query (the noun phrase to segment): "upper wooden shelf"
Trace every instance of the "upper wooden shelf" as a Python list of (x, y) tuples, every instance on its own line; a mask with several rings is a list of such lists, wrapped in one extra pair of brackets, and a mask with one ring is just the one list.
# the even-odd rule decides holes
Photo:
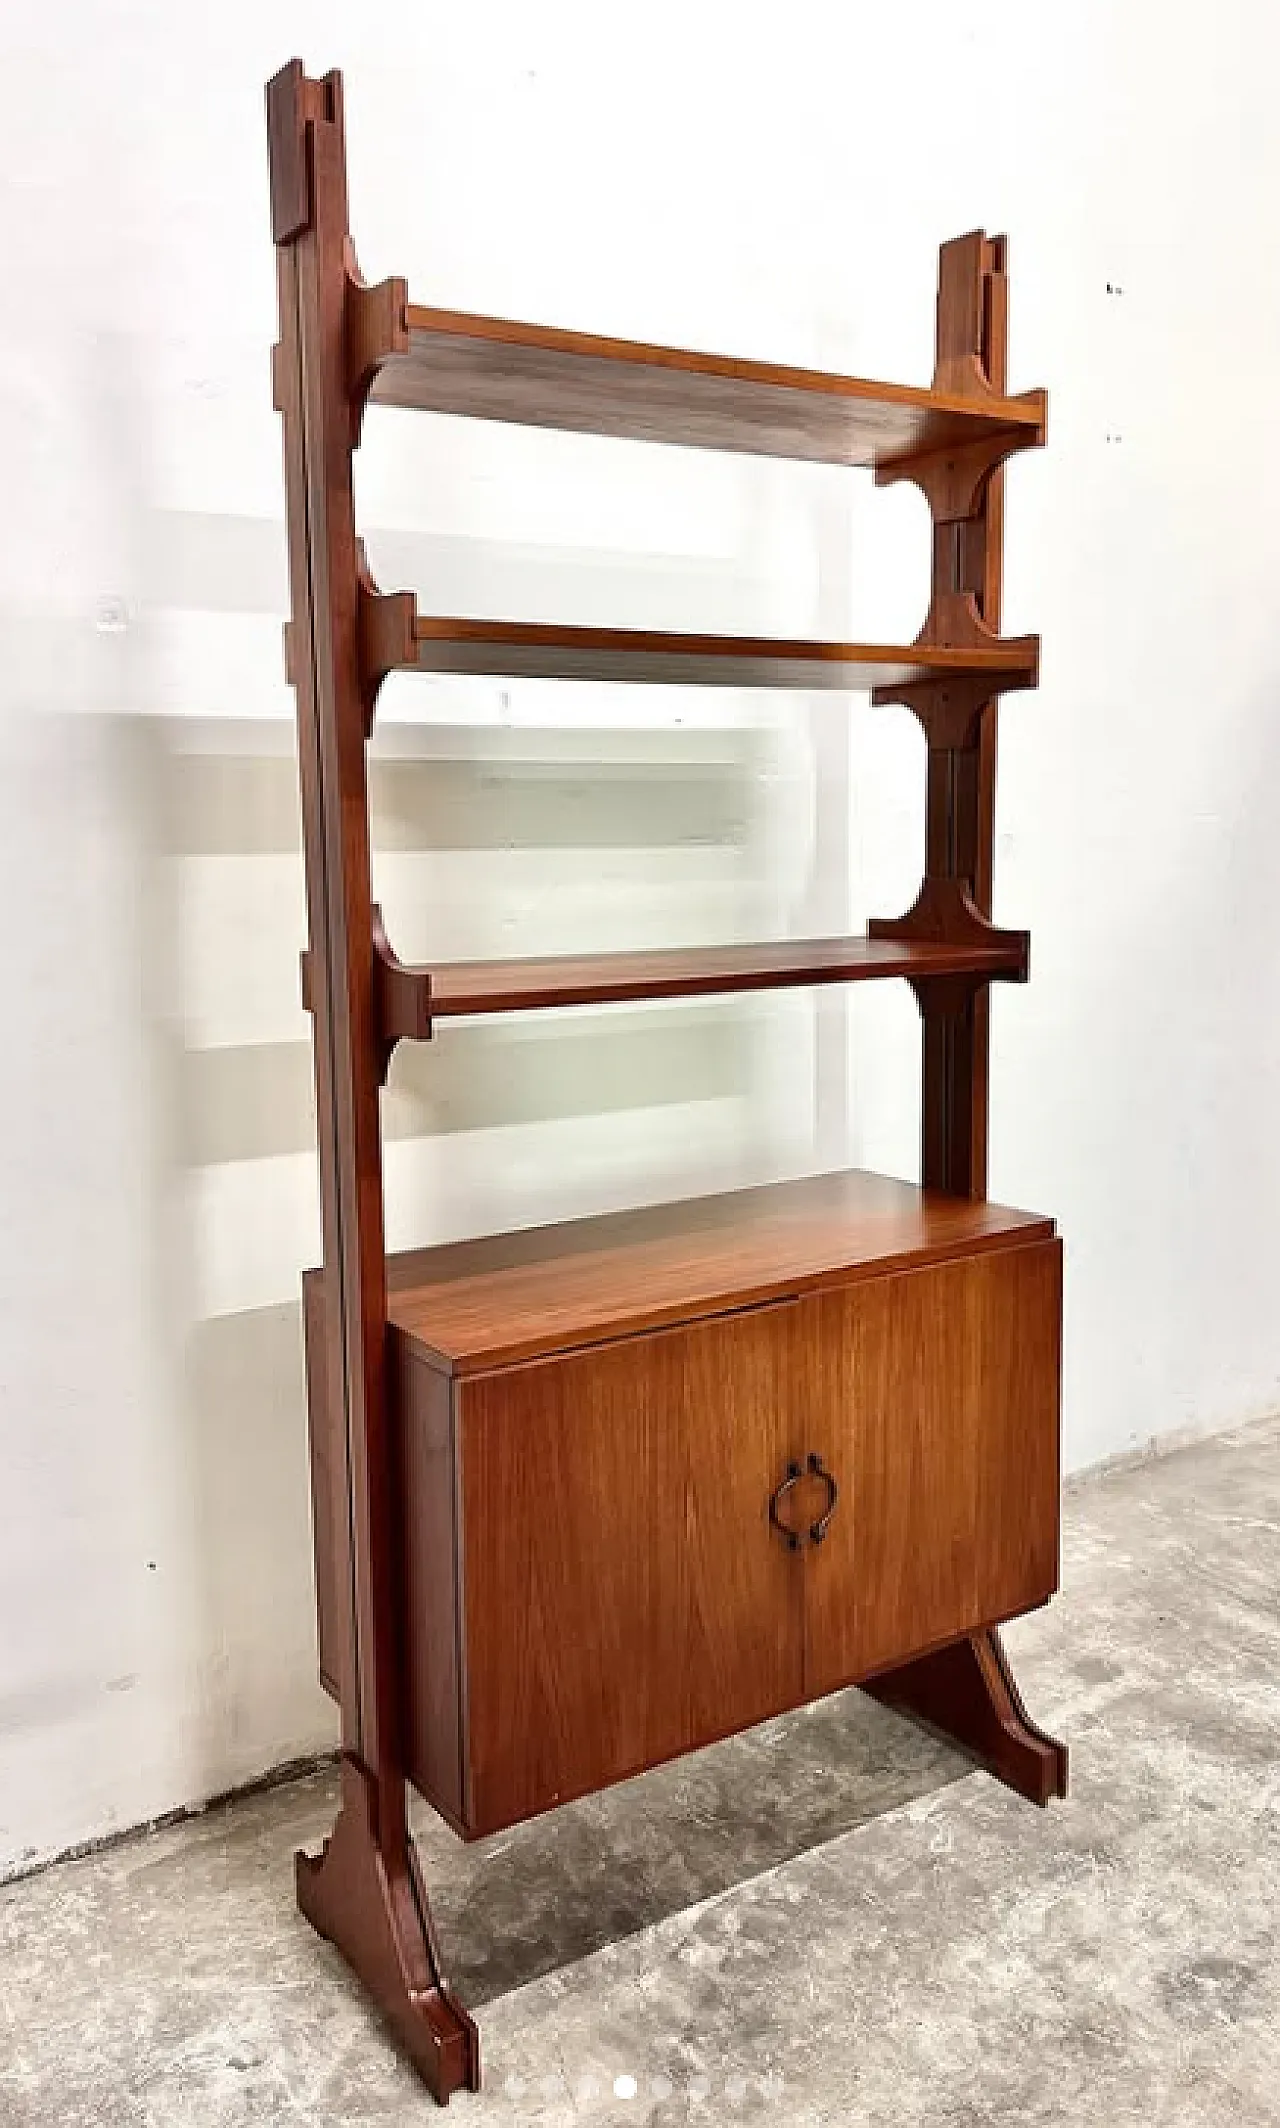
[[(908, 686), (942, 677), (990, 679), (993, 692), (1035, 684), (1039, 639), (1022, 637), (974, 647), (908, 646), (690, 634), (418, 615), (413, 620), (414, 666), (423, 671), (518, 677), (684, 685), (849, 690)], [(392, 654), (387, 670), (402, 662)]]
[[(1020, 980), (1026, 976), (1027, 941), (1023, 933), (993, 933), (991, 943), (952, 943), (860, 937), (786, 941), (592, 955), (441, 964), (425, 972), (431, 1019), (675, 998), (902, 977), (923, 978), (954, 975)], [(384, 1031), (409, 1034), (419, 1030), (411, 1023)]]
[(937, 1193), (864, 1171), (850, 1170), (391, 1256), (388, 1261), (388, 1324), (430, 1364), (453, 1373), (471, 1372), (783, 1298), (826, 1285), (1041, 1240), (1054, 1232), (1052, 1221), (977, 1200)]
[(1007, 437), (1010, 452), (1043, 442), (1046, 400), (1039, 390), (1015, 397), (962, 395), (596, 336), (534, 325), (407, 305), (408, 351), (370, 348), (374, 402), (473, 417), (664, 443), (877, 468), (925, 454)]

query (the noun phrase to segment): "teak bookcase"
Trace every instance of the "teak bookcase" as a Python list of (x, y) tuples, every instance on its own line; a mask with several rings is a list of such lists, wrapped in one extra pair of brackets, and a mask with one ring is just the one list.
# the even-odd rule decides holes
[[(990, 922), (997, 695), (1036, 684), (1038, 641), (999, 636), (1003, 460), (1044, 440), (1044, 394), (1007, 395), (1005, 241), (973, 233), (941, 249), (935, 377), (920, 390), (415, 307), (400, 280), (364, 284), (349, 239), (340, 76), (310, 80), (294, 61), (267, 88), (280, 321), (273, 390), (283, 420), (292, 600), (285, 655), (297, 702), (309, 917), (302, 989), (314, 1023), (324, 1266), (304, 1279), (321, 1676), (342, 1707), (342, 1810), (319, 1858), (298, 1857), (299, 1904), (361, 1976), (438, 2100), (479, 2079), (476, 2028), (447, 1983), (405, 1814), (408, 1781), (466, 1838), (482, 1835), (852, 1682), (932, 1724), (1037, 1803), (1065, 1792), (1066, 1751), (1026, 1717), (995, 1628), (1050, 1597), (1058, 1577), (1060, 1248), (1052, 1222), (986, 1202), (988, 984), (1027, 976), (1027, 938)], [(399, 962), (371, 899), (366, 750), (381, 679), (401, 669), (871, 691), (914, 711), (928, 740), (927, 849), (916, 905), (859, 937), (422, 968)], [(379, 1095), (394, 1045), (457, 1015), (893, 977), (912, 983), (923, 1022), (922, 1187), (852, 1171), (387, 1258), (384, 1241)], [(352, 458), (368, 401), (482, 418), (873, 468), (877, 482), (915, 481), (933, 513), (932, 598), (923, 630), (909, 646), (697, 636), (420, 615), (411, 595), (380, 593), (365, 568), (353, 517)]]

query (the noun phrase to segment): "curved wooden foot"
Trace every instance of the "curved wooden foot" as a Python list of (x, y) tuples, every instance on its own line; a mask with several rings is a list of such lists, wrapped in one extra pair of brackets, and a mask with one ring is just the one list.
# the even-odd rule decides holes
[(479, 2050), (477, 2029), (444, 1980), (429, 1909), (411, 1842), (400, 1867), (389, 1864), (375, 1841), (374, 1791), (367, 1773), (353, 1759), (342, 1759), (342, 1808), (319, 1857), (296, 1856), (297, 1897), (301, 1910), (318, 1932), (334, 1943), (363, 1982), (438, 2103), (444, 2105), (455, 2088), (479, 2089)]
[(863, 1689), (887, 1705), (916, 1717), (970, 1753), (1001, 1781), (1039, 1806), (1067, 1794), (1068, 1748), (1038, 1728), (1026, 1712), (998, 1633), (988, 1628), (867, 1681)]

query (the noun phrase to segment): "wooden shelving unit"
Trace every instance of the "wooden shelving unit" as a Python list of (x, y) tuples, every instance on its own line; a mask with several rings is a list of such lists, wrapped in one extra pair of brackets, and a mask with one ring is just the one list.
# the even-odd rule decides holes
[[(999, 636), (1003, 462), (1045, 438), (1044, 394), (1007, 395), (1005, 242), (974, 233), (941, 249), (935, 372), (929, 388), (885, 384), (417, 307), (401, 281), (362, 282), (348, 231), (341, 77), (311, 80), (294, 61), (266, 92), (281, 325), (272, 378), (284, 432), (292, 604), (285, 658), (296, 693), (309, 905), (302, 993), (314, 1020), (324, 1262), (304, 1280), (321, 1676), (342, 1709), (342, 1810), (319, 1858), (298, 1857), (299, 1903), (357, 1971), (437, 2099), (480, 2079), (476, 2028), (448, 1985), (407, 1823), (406, 1781), (472, 1839), (828, 1691), (855, 1683), (946, 1732), (1013, 1788), (1039, 1802), (1065, 1792), (1066, 1752), (1025, 1715), (996, 1628), (1049, 1597), (1057, 1583), (1061, 1247), (1051, 1221), (986, 1202), (988, 986), (1027, 977), (1027, 937), (990, 921), (997, 696), (1036, 684), (1038, 641)], [(411, 967), (400, 962), (371, 897), (366, 748), (383, 679), (412, 669), (644, 684), (862, 690), (914, 711), (928, 741), (927, 849), (915, 906), (858, 937)], [(380, 1090), (396, 1042), (430, 1037), (439, 1019), (888, 978), (912, 983), (924, 1028), (921, 1185), (853, 1171), (388, 1258), (383, 1229)], [(695, 447), (829, 461), (920, 486), (934, 522), (930, 613), (912, 645), (691, 635), (420, 614), (412, 596), (373, 583), (355, 529), (351, 463), (369, 403)]]

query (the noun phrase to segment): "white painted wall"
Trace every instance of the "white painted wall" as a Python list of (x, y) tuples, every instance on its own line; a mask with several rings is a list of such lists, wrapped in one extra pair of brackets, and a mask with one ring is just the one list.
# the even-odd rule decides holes
[[(1006, 625), (1044, 633), (1044, 686), (1003, 713), (997, 914), (1034, 932), (1034, 982), (996, 998), (992, 1193), (1057, 1213), (1069, 1243), (1066, 1456), (1077, 1467), (1173, 1429), (1224, 1426), (1274, 1406), (1280, 1370), (1271, 1211), (1280, 1181), (1276, 948), (1280, 518), (1273, 505), (1280, 305), (1272, 242), (1280, 151), (1269, 108), (1280, 35), (1271, 9), (1225, 0), (1212, 19), (1173, 4), (897, 8), (525, 5), (98, 7), (74, 1), (4, 20), (3, 216), (0, 891), (5, 1040), (0, 1050), (0, 1872), (222, 1788), (333, 1738), (314, 1676), (296, 1277), (317, 1246), (306, 1027), (295, 1000), (302, 901), (279, 622), (284, 604), (280, 454), (266, 367), (275, 324), (260, 84), (290, 54), (346, 68), (354, 219), (367, 272), (405, 271), (424, 300), (912, 379), (928, 375), (935, 243), (978, 223), (1012, 234), (1014, 384), (1051, 387), (1051, 450), (1011, 469)], [(919, 868), (922, 748), (904, 717), (834, 704), (402, 682), (391, 691), (378, 780), (379, 884), (406, 952), (834, 929), (909, 901)], [(451, 1234), (848, 1158), (914, 1173), (918, 1034), (909, 997), (888, 991), (460, 1031), (399, 1065), (388, 1117), (392, 1239)], [(364, 458), (361, 503), (380, 573), (457, 602), (623, 621), (903, 633), (921, 616), (928, 549), (922, 504), (838, 474), (379, 415)]]

